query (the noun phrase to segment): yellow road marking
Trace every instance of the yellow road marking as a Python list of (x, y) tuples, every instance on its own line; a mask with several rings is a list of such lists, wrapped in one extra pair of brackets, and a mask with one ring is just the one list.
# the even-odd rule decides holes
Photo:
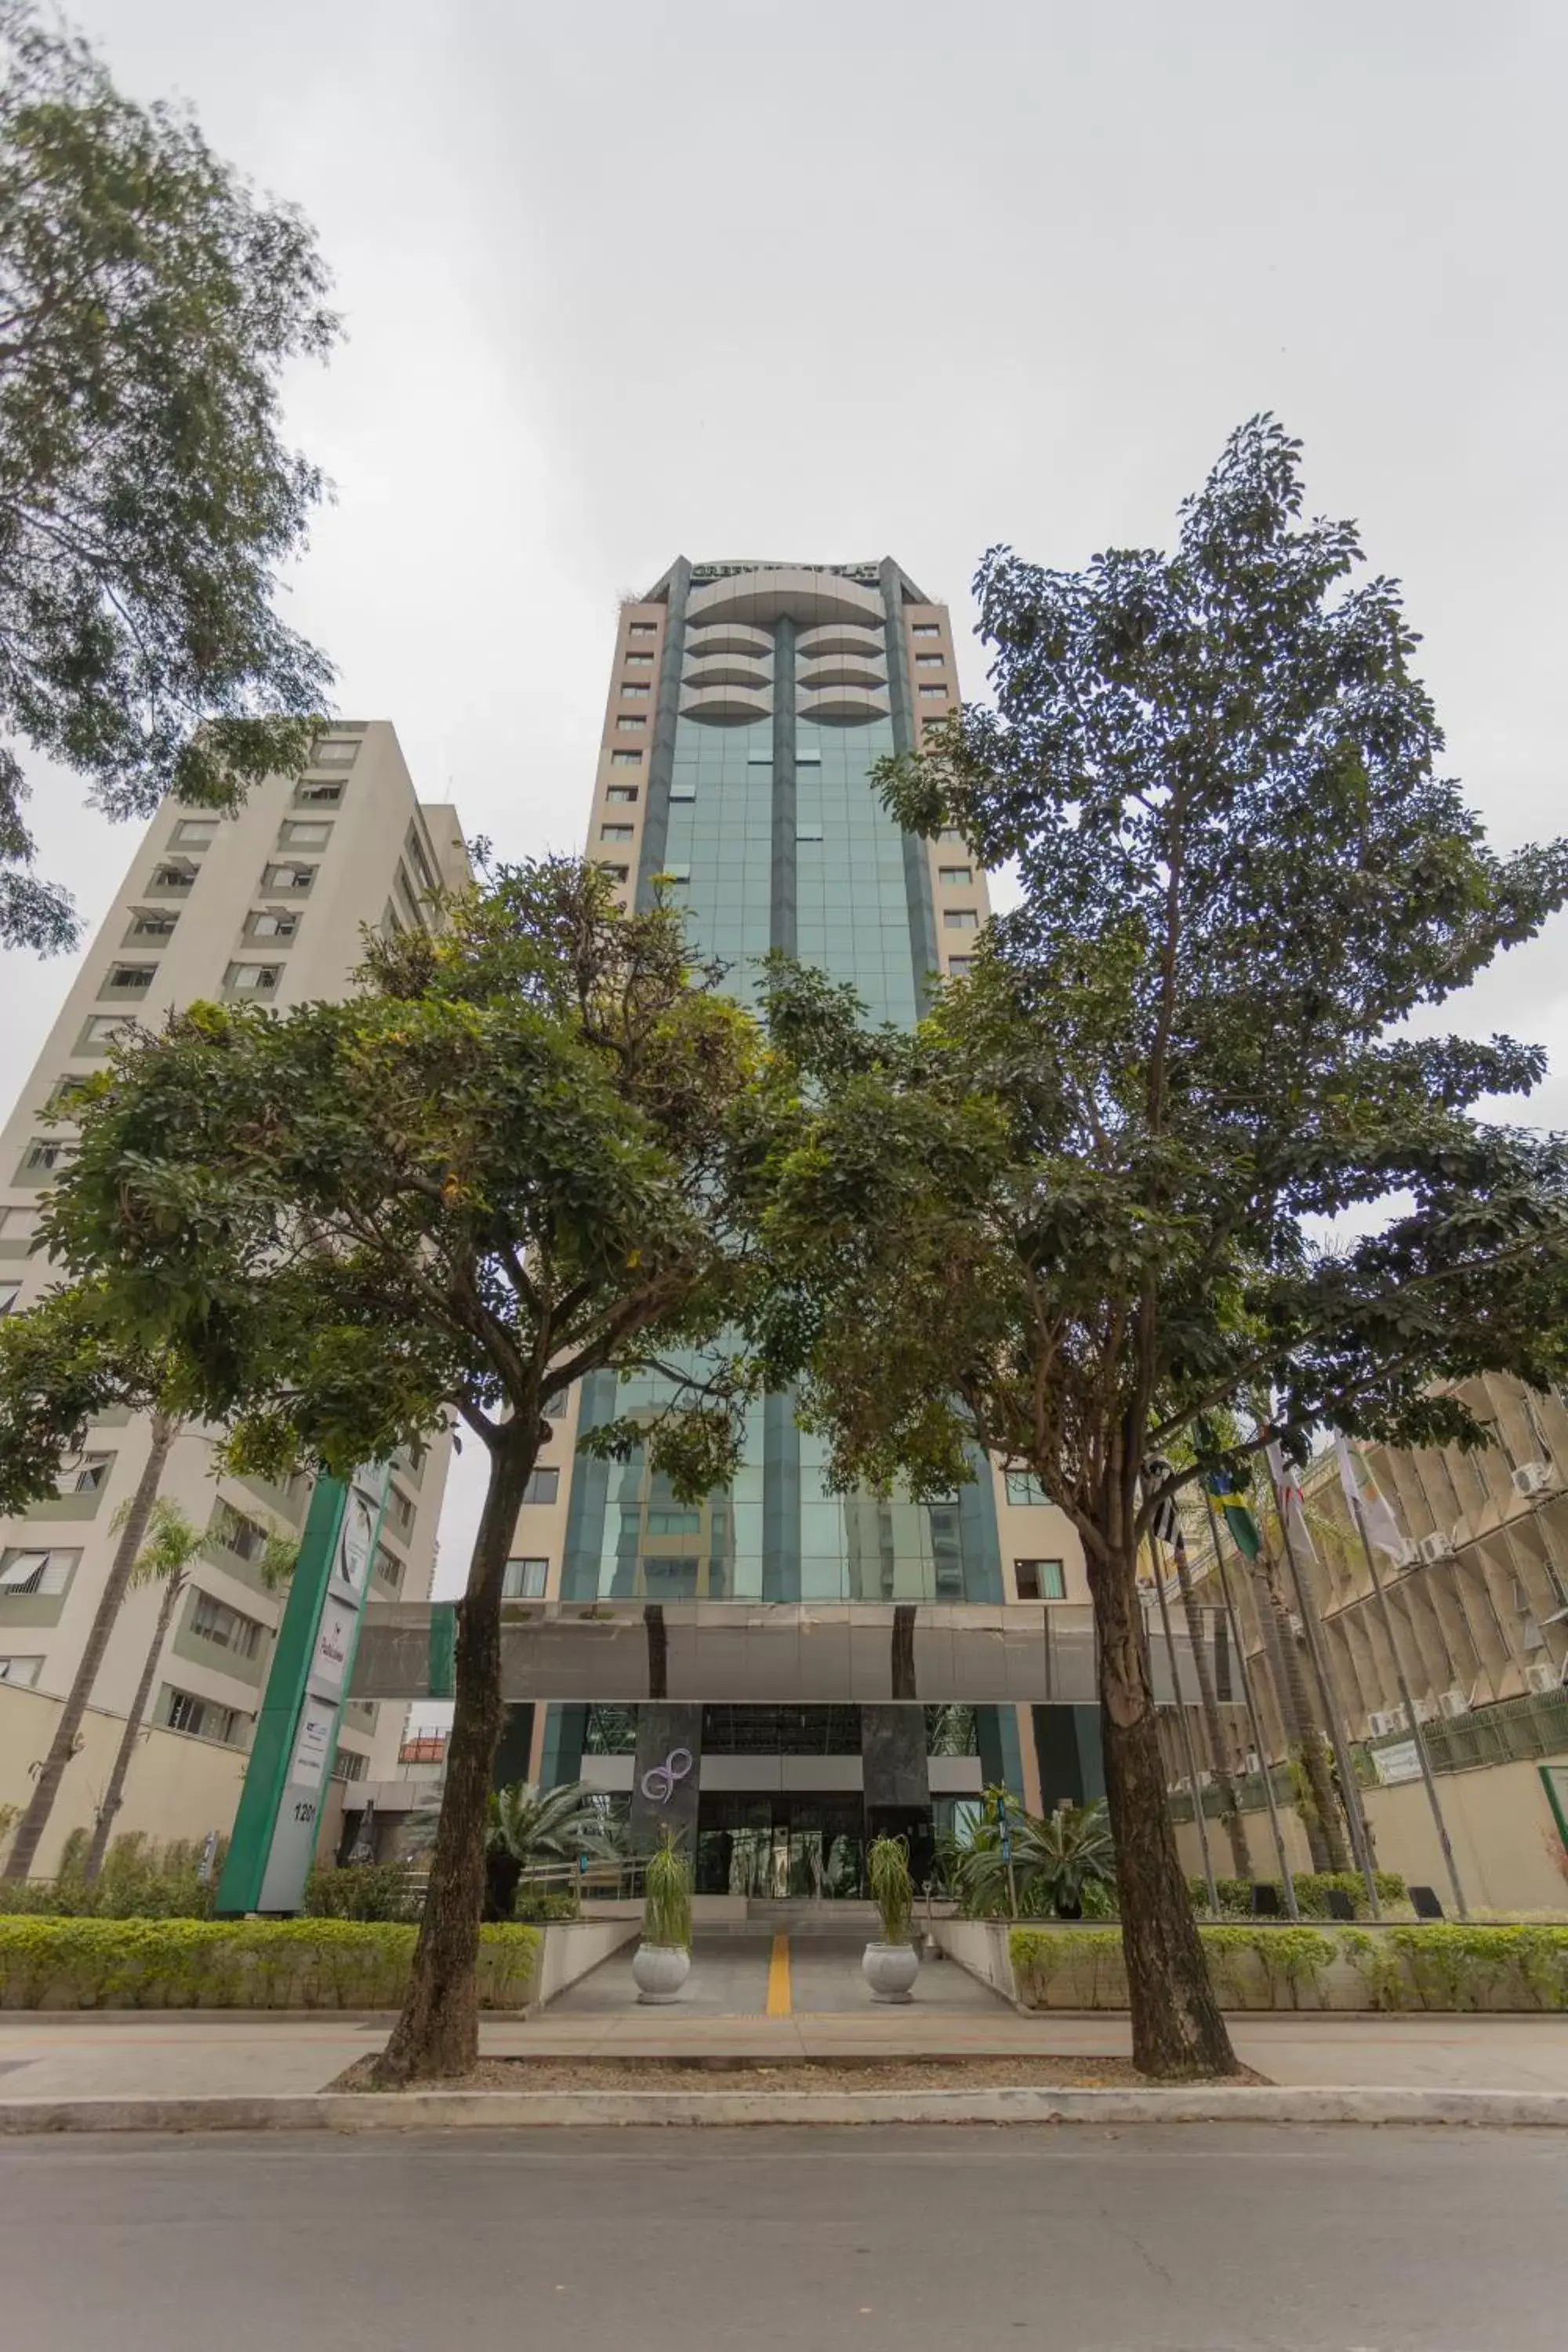
[(783, 1934), (776, 1934), (773, 1941), (768, 1977), (765, 2014), (772, 2019), (790, 2016), (793, 2011), (788, 1937)]

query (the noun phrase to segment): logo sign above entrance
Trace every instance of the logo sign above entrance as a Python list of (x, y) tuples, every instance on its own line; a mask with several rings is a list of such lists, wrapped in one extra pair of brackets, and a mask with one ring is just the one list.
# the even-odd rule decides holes
[(662, 1806), (668, 1801), (678, 1782), (685, 1780), (692, 1772), (693, 1758), (690, 1749), (679, 1747), (670, 1749), (663, 1763), (653, 1766), (642, 1775), (640, 1786), (643, 1794), (650, 1803)]

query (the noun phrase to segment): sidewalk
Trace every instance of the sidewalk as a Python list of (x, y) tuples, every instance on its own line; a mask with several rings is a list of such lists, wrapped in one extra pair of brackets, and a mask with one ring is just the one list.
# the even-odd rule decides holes
[[(391, 2016), (169, 2012), (0, 2013), (0, 2102), (34, 2099), (241, 2097), (315, 2094), (384, 2040)], [(804, 2059), (1128, 2056), (1131, 2038), (1123, 2018), (924, 2009), (917, 2002), (902, 2010), (770, 2018), (634, 2009), (591, 2018), (551, 2011), (528, 2022), (487, 2016), (480, 2035), (485, 2057), (665, 2058), (703, 2063), (740, 2057), (785, 2066)], [(1269, 2083), (1281, 2086), (1568, 2093), (1568, 2018), (1237, 2016), (1230, 2021), (1238, 2056)]]

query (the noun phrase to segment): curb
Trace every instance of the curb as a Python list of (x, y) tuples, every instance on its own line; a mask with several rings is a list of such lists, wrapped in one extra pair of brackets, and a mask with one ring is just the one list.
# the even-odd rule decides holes
[(1321, 2125), (1418, 2125), (1568, 2128), (1568, 2093), (1394, 2088), (1260, 2086), (1058, 2090), (1030, 2086), (979, 2090), (824, 2093), (779, 2091), (323, 2094), (227, 2097), (15, 2099), (0, 2102), (0, 2137), (73, 2133), (322, 2130), (346, 2134), (425, 2129), (667, 2126), (1084, 2124), (1106, 2126), (1230, 2122)]

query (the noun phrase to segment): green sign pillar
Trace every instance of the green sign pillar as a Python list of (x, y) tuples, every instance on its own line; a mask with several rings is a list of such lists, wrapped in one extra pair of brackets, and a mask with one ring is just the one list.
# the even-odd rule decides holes
[(275, 1649), (215, 1908), (218, 1916), (300, 1911), (330, 1782), (391, 1474), (384, 1465), (358, 1469), (347, 1483), (323, 1475), (317, 1479)]

